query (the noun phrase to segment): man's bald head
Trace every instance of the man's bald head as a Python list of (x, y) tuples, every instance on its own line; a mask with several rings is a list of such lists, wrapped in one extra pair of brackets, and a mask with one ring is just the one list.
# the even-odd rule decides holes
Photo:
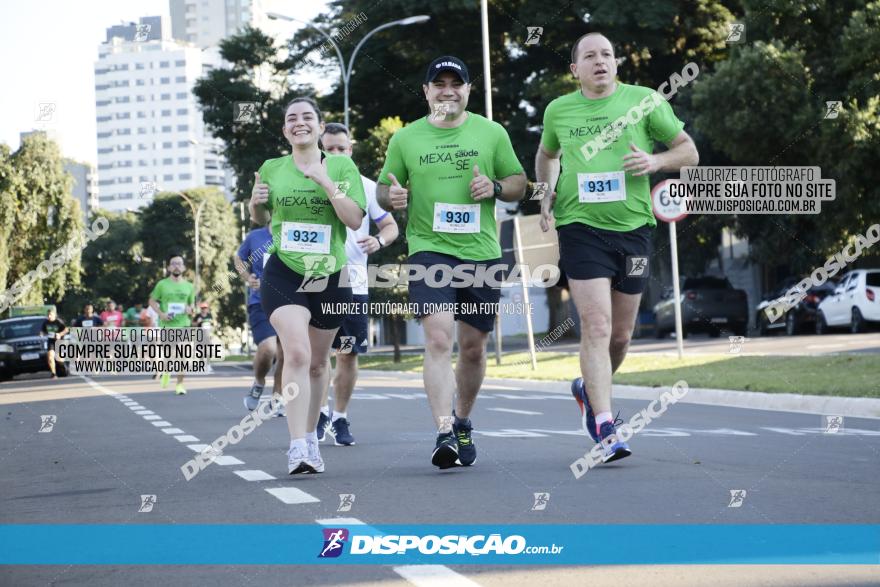
[(583, 34), (574, 44), (571, 50), (571, 63), (576, 64), (578, 57), (585, 49), (580, 49), (581, 42), (588, 38), (594, 41), (589, 44), (591, 45), (596, 44), (605, 45), (606, 42), (608, 47), (611, 49), (612, 55), (614, 54), (614, 49), (610, 40), (602, 34), (597, 32)]

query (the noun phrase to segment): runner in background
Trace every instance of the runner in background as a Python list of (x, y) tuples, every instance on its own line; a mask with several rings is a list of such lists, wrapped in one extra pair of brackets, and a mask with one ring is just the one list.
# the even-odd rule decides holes
[(47, 313), (47, 318), (43, 323), (41, 327), (41, 333), (47, 337), (47, 360), (52, 379), (56, 379), (55, 343), (70, 331), (61, 319), (57, 318), (55, 308), (50, 308)]
[[(641, 297), (648, 279), (629, 275), (634, 259), (649, 259), (651, 252), (654, 220), (648, 175), (658, 172), (677, 172), (683, 166), (696, 165), (699, 157), (695, 146), (670, 106), (654, 89), (616, 82), (617, 62), (611, 42), (598, 32), (581, 36), (572, 47), (570, 68), (581, 88), (552, 101), (544, 111), (544, 128), (535, 163), (537, 182), (547, 182), (556, 193), (542, 199), (541, 226), (546, 233), (555, 223), (559, 239), (560, 269), (565, 273), (581, 324), (580, 364), (582, 375), (571, 383), (571, 391), (578, 404), (584, 428), (594, 441), (603, 445), (605, 463), (631, 455), (628, 445), (618, 438), (612, 411), (612, 376), (624, 360), (630, 342)], [(610, 143), (587, 158), (583, 146), (600, 135), (590, 127), (608, 128), (622, 119), (626, 122)], [(669, 150), (653, 154), (655, 142), (664, 143)]]
[[(150, 295), (149, 304), (158, 315), (160, 328), (187, 328), (191, 326), (191, 317), (194, 312), (195, 296), (194, 285), (183, 278), (185, 266), (182, 256), (178, 254), (172, 254), (168, 260), (168, 272), (170, 276), (159, 281), (153, 289)], [(183, 395), (187, 393), (183, 385), (184, 373), (177, 373), (176, 395)], [(161, 373), (160, 382), (163, 389), (168, 385), (170, 378), (170, 373)]]
[(150, 306), (148, 301), (145, 305), (139, 316), (140, 326), (147, 328), (153, 328), (157, 326), (158, 322), (158, 313)]
[(129, 307), (123, 313), (125, 326), (130, 327), (135, 327), (140, 326), (140, 315), (143, 310), (143, 304), (139, 302)]
[(83, 313), (75, 319), (73, 325), (74, 327), (85, 328), (99, 327), (103, 326), (103, 322), (99, 316), (94, 313), (94, 306), (90, 303), (84, 304)]
[[(337, 446), (348, 446), (356, 444), (351, 432), (347, 409), (357, 380), (358, 370), (358, 355), (367, 352), (369, 317), (366, 311), (368, 301), (367, 256), (395, 241), (399, 233), (398, 226), (392, 215), (381, 208), (376, 201), (376, 183), (361, 174), (361, 179), (367, 202), (367, 213), (357, 231), (347, 228), (346, 248), (347, 266), (352, 287), (352, 301), (360, 304), (366, 310), (345, 316), (331, 348), (336, 349), (336, 368), (333, 378), (333, 407), (332, 418), (328, 403), (329, 387), (325, 388), (317, 430), (318, 441), (323, 441), (328, 430)], [(352, 157), (352, 144), (347, 127), (339, 123), (327, 123), (321, 139), (325, 151), (330, 154)], [(374, 222), (379, 230), (378, 235), (370, 236), (370, 219)]]
[(109, 300), (106, 305), (106, 309), (100, 314), (100, 318), (104, 324), (105, 327), (110, 328), (120, 328), (123, 324), (124, 317), (122, 313), (117, 309), (117, 305), (113, 300)]
[(283, 353), (277, 352), (277, 335), (261, 305), (260, 288), (263, 269), (269, 258), (269, 250), (272, 244), (272, 237), (269, 227), (256, 225), (247, 235), (233, 258), (234, 265), (239, 274), (248, 285), (247, 311), (249, 324), (254, 343), (257, 348), (253, 361), (254, 378), (250, 390), (244, 395), (244, 406), (251, 411), (256, 409), (265, 387), (265, 379), (275, 361), (275, 370), (273, 384), (274, 396), (280, 397), (281, 390)]
[(199, 313), (194, 318), (192, 324), (193, 327), (212, 329), (214, 324), (214, 320), (207, 302), (201, 302), (199, 305)]

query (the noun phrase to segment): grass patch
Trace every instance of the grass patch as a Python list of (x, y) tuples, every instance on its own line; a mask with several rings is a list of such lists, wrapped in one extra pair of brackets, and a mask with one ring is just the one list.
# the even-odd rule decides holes
[[(614, 377), (614, 383), (649, 386), (670, 386), (683, 378), (690, 387), (833, 396), (880, 398), (880, 360), (874, 355), (841, 355), (798, 357), (780, 356), (734, 356), (723, 354), (687, 356), (680, 361), (675, 355), (631, 354)], [(579, 375), (578, 356), (574, 354), (542, 352), (538, 354), (538, 371), (531, 371), (527, 352), (515, 353), (503, 357), (503, 365), (497, 366), (490, 351), (488, 358), (487, 377), (568, 381)], [(422, 355), (403, 356), (401, 363), (393, 363), (391, 356), (367, 355), (360, 358), (360, 368), (367, 369), (421, 372)]]

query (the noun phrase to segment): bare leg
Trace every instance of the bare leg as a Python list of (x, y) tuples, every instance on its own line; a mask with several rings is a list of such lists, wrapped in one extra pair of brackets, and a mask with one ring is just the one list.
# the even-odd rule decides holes
[(310, 388), (311, 399), (308, 412), (307, 431), (311, 432), (316, 430), (321, 408), (328, 389), (330, 374), (330, 360), (329, 356), (332, 342), (338, 329), (318, 329), (310, 326), (308, 330), (312, 352), (309, 370)]
[(611, 301), (612, 307), (612, 325), (610, 343), (610, 354), (612, 373), (616, 372), (625, 359), (630, 343), (641, 298), (641, 294), (626, 294), (616, 291), (612, 291)]
[(468, 418), (470, 414), (484, 378), (486, 369), (486, 345), (488, 338), (488, 334), (459, 320), (458, 327), (458, 337), (459, 351), (455, 373), (455, 378), (458, 391), (455, 404), (456, 415), (460, 418)]
[(276, 309), (270, 317), (270, 322), (280, 338), (284, 357), (284, 367), (282, 375), (282, 389), (288, 390), (288, 394), (293, 396), (286, 405), (287, 418), (286, 418), (291, 440), (298, 439), (305, 439), (310, 401), (310, 388), (309, 371), (312, 353), (309, 337), (305, 336), (311, 315), (308, 309), (298, 305), (287, 305)]
[(265, 378), (271, 368), (273, 360), (276, 354), (276, 345), (274, 336), (260, 342), (257, 348), (257, 351), (253, 361), (254, 378), (257, 384), (261, 385), (265, 385)]
[(47, 359), (49, 368), (52, 376), (55, 377), (56, 375), (55, 354), (55, 351), (50, 348), (47, 352)]
[(436, 424), (440, 432), (452, 432), (452, 419), (453, 400), (455, 393), (455, 378), (451, 363), (451, 356), (454, 318), (452, 312), (441, 312), (423, 318), (422, 323), (426, 341), (423, 372), (423, 380), (430, 407)]
[(334, 397), (334, 411), (345, 413), (350, 400), (355, 386), (358, 374), (358, 354), (350, 353), (352, 354), (336, 354), (336, 370), (333, 381)]
[(610, 355), (610, 348), (612, 313), (610, 279), (606, 278), (585, 280), (569, 279), (571, 294), (578, 312), (581, 328), (580, 365), (589, 401), (595, 413), (611, 412), (611, 391), (612, 365)]

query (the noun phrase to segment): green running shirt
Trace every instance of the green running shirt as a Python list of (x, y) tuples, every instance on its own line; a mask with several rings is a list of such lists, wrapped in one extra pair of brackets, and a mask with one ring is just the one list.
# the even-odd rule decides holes
[(380, 184), (391, 185), (388, 174), (392, 173), (403, 186), (409, 184), (410, 196), (406, 236), (410, 255), (423, 251), (442, 253), (461, 259), (481, 261), (499, 258), (501, 254), (494, 214), (496, 198), (487, 198), (478, 202), (471, 197), (469, 185), (473, 178), (473, 165), (477, 164), (481, 174), (495, 180), (522, 173), (523, 169), (517, 158), (506, 130), (499, 124), (475, 113), (468, 113), (465, 122), (458, 127), (449, 129), (433, 126), (425, 116), (397, 131), (389, 142), (385, 163), (379, 178)]
[(160, 327), (167, 328), (188, 328), (191, 324), (191, 318), (186, 312), (186, 306), (193, 306), (195, 302), (194, 284), (184, 280), (176, 281), (169, 277), (159, 281), (152, 290), (150, 297), (158, 301), (162, 312), (175, 315), (169, 321), (159, 320)]
[[(647, 153), (652, 153), (656, 141), (666, 143), (675, 138), (683, 128), (683, 122), (676, 117), (671, 107), (654, 89), (619, 83), (614, 93), (602, 99), (588, 99), (578, 90), (555, 99), (545, 109), (541, 144), (549, 151), (562, 150), (561, 169), (554, 212), (557, 227), (577, 222), (597, 228), (622, 232), (634, 230), (646, 224), (657, 226), (653, 215), (648, 175), (637, 177), (623, 171), (623, 156), (630, 152), (629, 144), (633, 143)], [(585, 144), (599, 138), (619, 117), (626, 119), (628, 111), (634, 107), (642, 116), (636, 124), (627, 123), (617, 138), (603, 147), (591, 149), (593, 156), (589, 161), (582, 150)]]
[[(276, 254), (287, 267), (301, 275), (324, 276), (340, 271), (346, 265), (345, 243), (347, 235), (345, 224), (339, 219), (324, 189), (311, 179), (306, 178), (296, 165), (291, 155), (265, 161), (259, 170), (261, 181), (268, 184), (270, 193), (266, 206), (272, 212), (271, 229), (273, 240), (268, 252)], [(360, 174), (355, 164), (349, 157), (340, 155), (326, 155), (327, 173), (337, 186), (337, 193), (343, 197), (348, 197), (355, 201), (362, 210), (366, 210), (366, 199)]]

